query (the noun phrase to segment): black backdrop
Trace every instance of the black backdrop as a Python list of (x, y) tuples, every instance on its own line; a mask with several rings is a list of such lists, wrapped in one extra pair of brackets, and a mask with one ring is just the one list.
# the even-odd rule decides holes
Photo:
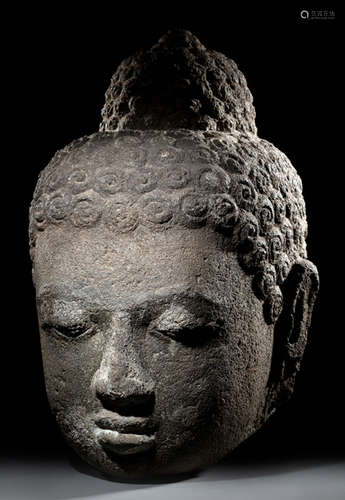
[(97, 130), (105, 92), (112, 74), (121, 60), (141, 47), (150, 47), (170, 27), (182, 27), (193, 31), (205, 46), (222, 52), (234, 59), (245, 75), (254, 97), (259, 135), (272, 142), (288, 155), (302, 177), (310, 230), (308, 241), (309, 258), (320, 268), (321, 290), (314, 314), (309, 344), (293, 401), (262, 430), (239, 449), (238, 454), (245, 457), (286, 455), (343, 453), (344, 389), (341, 313), (341, 288), (336, 286), (341, 280), (341, 237), (343, 225), (339, 218), (341, 198), (340, 165), (335, 155), (338, 105), (335, 89), (337, 60), (335, 31), (336, 21), (325, 20), (307, 21), (300, 18), (300, 7), (236, 7), (222, 4), (197, 5), (189, 14), (180, 6), (165, 3), (155, 8), (132, 6), (120, 8), (104, 2), (72, 12), (69, 8), (27, 9), (10, 14), (2, 21), (10, 27), (5, 48), (10, 68), (7, 73), (11, 89), (8, 101), (12, 119), (7, 123), (8, 139), (3, 147), (10, 153), (2, 170), (3, 180), (2, 195), (4, 202), (2, 232), (4, 256), (2, 271), (5, 276), (3, 317), (5, 322), (0, 345), (2, 374), (1, 403), (2, 434), (0, 448), (6, 454), (17, 456), (35, 451), (45, 454), (63, 449), (63, 445), (50, 414), (45, 394), (27, 238), (28, 208), (39, 171), (44, 168), (56, 150), (78, 137)]

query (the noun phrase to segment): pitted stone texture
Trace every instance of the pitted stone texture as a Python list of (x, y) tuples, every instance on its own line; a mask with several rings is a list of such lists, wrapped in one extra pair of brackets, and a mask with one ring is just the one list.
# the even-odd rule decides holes
[(100, 127), (102, 131), (129, 129), (171, 129), (182, 128), (198, 130), (233, 131), (256, 133), (255, 114), (252, 97), (242, 73), (238, 68), (235, 62), (218, 52), (206, 49), (194, 35), (184, 30), (174, 30), (167, 33), (148, 51), (143, 50), (123, 61), (116, 70), (106, 94), (106, 100), (102, 112), (103, 120)]
[(257, 137), (251, 96), (236, 66), (217, 53), (207, 51), (189, 32), (170, 32), (150, 51), (123, 62), (108, 92), (102, 131), (75, 141), (56, 154), (39, 178), (30, 210), (30, 245), (36, 291), (45, 379), (50, 406), (68, 443), (87, 462), (107, 476), (124, 479), (193, 471), (219, 460), (257, 430), (292, 392), (304, 351), (318, 286), (318, 275), (315, 266), (307, 260), (307, 222), (301, 180), (286, 156), (271, 144)]
[(287, 157), (270, 144), (254, 135), (237, 133), (202, 132), (178, 130), (174, 131), (125, 131), (101, 133), (76, 141), (57, 153), (41, 176), (36, 189), (31, 210), (31, 237), (33, 258), (37, 237), (50, 226), (63, 226), (67, 231), (100, 226), (105, 233), (122, 234), (137, 232), (142, 227), (154, 232), (170, 231), (175, 227), (198, 229), (209, 226), (225, 237), (227, 250), (235, 252), (242, 269), (253, 278), (253, 291), (262, 302), (263, 314), (267, 324), (274, 324), (283, 309), (282, 288), (292, 266), (298, 259), (306, 257), (305, 239), (307, 227), (300, 179)]
[[(41, 177), (36, 189), (31, 211), (31, 241), (34, 249), (36, 236), (48, 226), (65, 224), (84, 229), (99, 224), (112, 232), (129, 233), (144, 225), (155, 231), (166, 231), (177, 225), (193, 229), (209, 225), (229, 238), (229, 247), (237, 252), (242, 267), (250, 274), (270, 275), (265, 266), (269, 263), (274, 271), (274, 285), (281, 286), (295, 259), (306, 257), (306, 241), (307, 225), (300, 178), (284, 154), (255, 135), (182, 131), (150, 131), (101, 133), (74, 142), (56, 155)], [(259, 292), (263, 287), (253, 286), (260, 298), (271, 300), (272, 295), (277, 295), (276, 287), (269, 293)]]

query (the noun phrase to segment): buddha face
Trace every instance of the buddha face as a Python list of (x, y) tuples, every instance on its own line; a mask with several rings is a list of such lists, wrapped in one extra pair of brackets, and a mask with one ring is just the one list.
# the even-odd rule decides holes
[(292, 393), (296, 374), (304, 351), (311, 314), (318, 287), (317, 270), (306, 258), (305, 234), (306, 220), (300, 180), (287, 159), (260, 139), (217, 133), (182, 131), (167, 134), (161, 131), (99, 133), (77, 141), (58, 153), (39, 178), (30, 213), (30, 236), (46, 386), (50, 405), (67, 441), (81, 457), (102, 473), (115, 478), (129, 478), (191, 471), (215, 462), (257, 430), (283, 399)]
[(258, 428), (258, 422), (265, 401), (267, 381), (270, 373), (274, 325), (265, 323), (262, 303), (252, 291), (252, 279), (240, 267), (236, 254), (228, 249), (224, 237), (207, 227), (195, 229), (173, 227), (166, 231), (151, 232), (149, 228), (141, 227), (131, 234), (115, 234), (96, 226), (92, 228), (73, 228), (67, 233), (62, 227), (52, 226), (41, 234), (35, 250), (34, 273), (46, 385), (49, 402), (63, 433), (76, 452), (96, 468), (113, 477), (128, 477), (194, 470), (219, 459)]

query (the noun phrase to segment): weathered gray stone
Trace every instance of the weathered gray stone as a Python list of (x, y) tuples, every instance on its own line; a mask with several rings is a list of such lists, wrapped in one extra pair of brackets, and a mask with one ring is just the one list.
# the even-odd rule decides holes
[(306, 343), (313, 305), (318, 291), (317, 268), (307, 260), (306, 242), (307, 226), (301, 181), (287, 157), (270, 143), (257, 137), (251, 95), (235, 63), (217, 52), (207, 51), (189, 31), (168, 32), (154, 48), (124, 61), (115, 74), (106, 95), (101, 131), (73, 142), (56, 154), (39, 178), (30, 211), (30, 237), (46, 385), (50, 406), (67, 441), (84, 460), (106, 475), (121, 479), (196, 470), (220, 459), (258, 429), (283, 401), (290, 396)]

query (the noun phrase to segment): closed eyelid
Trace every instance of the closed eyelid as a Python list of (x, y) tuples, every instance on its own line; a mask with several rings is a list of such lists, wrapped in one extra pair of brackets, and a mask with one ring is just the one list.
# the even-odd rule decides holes
[(172, 331), (177, 331), (183, 328), (191, 328), (199, 326), (204, 322), (203, 318), (198, 317), (193, 313), (183, 307), (179, 306), (171, 306), (164, 311), (158, 316), (154, 322), (154, 325), (158, 330), (163, 331), (167, 330)]
[(39, 306), (40, 314), (39, 314), (41, 330), (56, 338), (62, 338), (70, 340), (82, 339), (87, 338), (98, 331), (96, 327), (98, 322), (96, 315), (85, 309), (77, 301), (68, 302), (51, 298), (40, 302)]
[(203, 314), (197, 315), (181, 307), (171, 307), (165, 311), (151, 323), (147, 332), (159, 338), (165, 338), (173, 340), (187, 346), (192, 347), (201, 346), (212, 340), (219, 339), (222, 331), (221, 326), (221, 322), (213, 321)]
[(38, 309), (41, 320), (46, 323), (54, 323), (69, 326), (77, 324), (81, 324), (90, 320), (90, 312), (82, 307), (79, 302), (75, 301), (71, 302), (67, 302), (51, 298), (46, 298), (38, 301)]

